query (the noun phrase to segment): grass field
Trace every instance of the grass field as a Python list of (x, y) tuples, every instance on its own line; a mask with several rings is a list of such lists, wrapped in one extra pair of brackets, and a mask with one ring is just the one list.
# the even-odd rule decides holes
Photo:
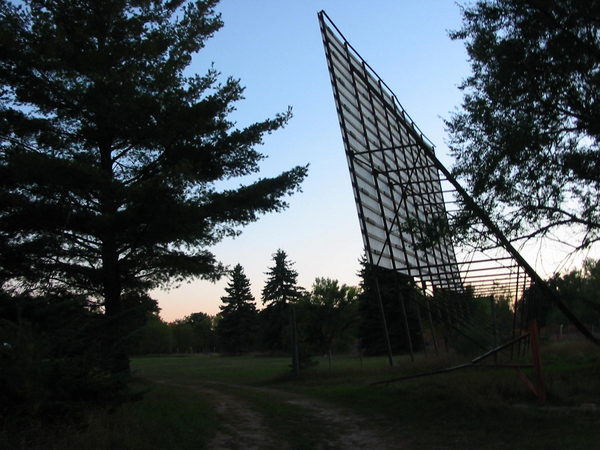
[[(474, 368), (446, 374), (375, 386), (369, 383), (405, 374), (449, 365), (457, 362), (447, 357), (437, 358), (420, 356), (414, 363), (400, 358), (395, 368), (389, 368), (384, 358), (337, 357), (330, 371), (326, 361), (304, 372), (300, 379), (291, 379), (288, 358), (196, 356), (147, 357), (134, 359), (132, 364), (139, 386), (149, 390), (141, 401), (124, 405), (112, 414), (98, 412), (90, 415), (88, 428), (66, 431), (56, 438), (54, 448), (119, 449), (171, 449), (204, 448), (224, 433), (231, 433), (236, 425), (234, 416), (220, 410), (218, 405), (227, 399), (230, 408), (251, 409), (260, 417), (270, 438), (264, 448), (337, 448), (333, 434), (345, 434), (343, 423), (336, 430), (307, 407), (306, 399), (315, 399), (362, 417), (369, 426), (394, 438), (399, 448), (514, 449), (585, 449), (600, 448), (600, 369), (600, 351), (581, 343), (561, 343), (544, 348), (545, 375), (549, 391), (549, 400), (542, 406), (510, 369), (495, 370)], [(244, 448), (242, 434), (225, 448)]]

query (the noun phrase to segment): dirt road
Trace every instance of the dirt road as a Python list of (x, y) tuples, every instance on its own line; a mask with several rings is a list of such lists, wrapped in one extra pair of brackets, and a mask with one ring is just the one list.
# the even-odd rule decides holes
[[(306, 439), (298, 439), (304, 434), (319, 429), (319, 435), (311, 442), (311, 449), (376, 449), (380, 450), (409, 448), (408, 444), (396, 438), (391, 430), (392, 425), (377, 417), (367, 417), (346, 409), (318, 400), (297, 394), (278, 390), (221, 383), (206, 383), (187, 385), (161, 380), (160, 384), (167, 384), (203, 393), (213, 404), (220, 418), (220, 427), (207, 448), (213, 450), (228, 449), (251, 450), (274, 449), (292, 449), (307, 448), (299, 442), (306, 442)], [(287, 415), (277, 416), (276, 421), (289, 421), (285, 424), (279, 423), (273, 428), (273, 416), (266, 417), (260, 406), (250, 399), (258, 397), (267, 398), (270, 405), (288, 410), (292, 408), (303, 419), (296, 423)]]

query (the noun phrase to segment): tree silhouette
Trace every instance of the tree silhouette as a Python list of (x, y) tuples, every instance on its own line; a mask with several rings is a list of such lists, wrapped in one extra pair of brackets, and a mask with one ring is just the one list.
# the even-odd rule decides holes
[(447, 121), (452, 153), (456, 160), (454, 172), (466, 185), (477, 201), (493, 215), (496, 221), (510, 237), (528, 238), (548, 235), (564, 225), (581, 232), (578, 236), (571, 231), (571, 243), (580, 249), (587, 248), (600, 239), (600, 151), (597, 143), (600, 133), (600, 79), (598, 75), (598, 63), (600, 56), (599, 1), (555, 0), (548, 2), (533, 0), (481, 0), (463, 9), (463, 27), (450, 35), (455, 39), (465, 39), (473, 73), (460, 86), (464, 93), (462, 108)]
[[(187, 69), (194, 55), (223, 24), (213, 9), (218, 0), (176, 1), (105, 1), (31, 0), (20, 2), (0, 2), (0, 249), (0, 282), (3, 288), (21, 292), (47, 292), (58, 288), (85, 295), (104, 309), (115, 347), (129, 331), (125, 310), (127, 297), (192, 278), (218, 279), (224, 270), (207, 248), (265, 213), (279, 211), (287, 206), (283, 198), (297, 189), (307, 170), (299, 166), (272, 178), (264, 178), (233, 189), (218, 190), (213, 182), (256, 173), (264, 156), (255, 149), (265, 135), (283, 126), (290, 117), (290, 111), (240, 129), (227, 118), (244, 90), (233, 77), (218, 83), (219, 73), (213, 68), (203, 75), (188, 75)], [(113, 371), (128, 370), (123, 351), (114, 364)]]
[(263, 345), (270, 350), (288, 350), (291, 332), (289, 326), (291, 319), (291, 311), (288, 305), (295, 302), (300, 296), (303, 290), (297, 286), (297, 273), (292, 267), (293, 263), (288, 260), (288, 255), (279, 248), (273, 256), (274, 264), (266, 274), (267, 280), (262, 291), (262, 301), (266, 306), (261, 313), (261, 332)]
[(256, 338), (258, 322), (258, 314), (254, 302), (254, 297), (251, 292), (250, 287), (250, 282), (246, 276), (241, 265), (237, 264), (230, 274), (230, 280), (225, 290), (228, 295), (220, 298), (224, 305), (220, 306), (219, 320), (217, 326), (218, 341), (220, 349), (228, 353), (241, 353), (253, 348)]
[(338, 281), (326, 278), (316, 278), (311, 291), (300, 299), (299, 304), (302, 331), (305, 339), (318, 351), (327, 353), (330, 367), (331, 367), (331, 359), (334, 348), (348, 342), (354, 335), (355, 327), (358, 323), (358, 288), (343, 284), (339, 285)]

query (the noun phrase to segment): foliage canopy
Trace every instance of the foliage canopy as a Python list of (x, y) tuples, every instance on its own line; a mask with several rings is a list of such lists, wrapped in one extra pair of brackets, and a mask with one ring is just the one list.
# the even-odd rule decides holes
[(564, 225), (581, 232), (574, 245), (579, 249), (587, 248), (600, 239), (600, 151), (598, 145), (600, 130), (600, 22), (600, 1), (556, 0), (481, 0), (463, 8), (463, 27), (450, 35), (454, 39), (463, 39), (470, 58), (472, 73), (460, 86), (464, 93), (462, 108), (446, 122), (450, 137), (450, 146), (456, 161), (453, 173), (463, 180), (476, 200), (493, 215), (497, 223), (512, 237), (528, 238), (548, 235)]
[(192, 58), (224, 23), (214, 11), (217, 0), (176, 1), (124, 0), (89, 1), (35, 0), (16, 2), (0, 0), (0, 281), (4, 288), (46, 289), (58, 287), (90, 296), (104, 306), (107, 313), (117, 315), (123, 307), (122, 295), (172, 284), (192, 277), (216, 278), (224, 271), (207, 247), (266, 213), (287, 207), (283, 197), (298, 189), (307, 169), (299, 166), (272, 178), (266, 178), (232, 189), (217, 190), (213, 182), (256, 173), (264, 156), (255, 149), (267, 134), (283, 126), (290, 117), (290, 111), (240, 129), (228, 118), (244, 90), (233, 77), (219, 82), (219, 73), (212, 68), (202, 75), (187, 75)]
[(337, 280), (326, 278), (316, 278), (311, 291), (301, 298), (299, 302), (299, 313), (301, 325), (301, 333), (315, 351), (328, 353), (330, 365), (331, 363), (331, 354), (337, 348), (348, 349), (353, 340), (358, 322), (358, 300), (359, 288), (344, 284), (340, 285)]

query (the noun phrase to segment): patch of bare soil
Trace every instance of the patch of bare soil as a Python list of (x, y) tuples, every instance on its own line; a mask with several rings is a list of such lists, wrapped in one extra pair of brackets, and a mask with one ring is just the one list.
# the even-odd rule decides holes
[(390, 450), (409, 449), (409, 444), (397, 438), (397, 433), (392, 433), (393, 425), (386, 419), (373, 415), (366, 416), (325, 402), (297, 394), (283, 391), (277, 389), (228, 384), (214, 382), (212, 386), (226, 386), (260, 392), (288, 403), (299, 406), (310, 412), (312, 419), (322, 424), (333, 438), (329, 442), (324, 443), (326, 448), (348, 449), (367, 449)]
[(374, 418), (368, 418), (346, 410), (318, 401), (310, 399), (297, 397), (293, 399), (289, 399), (288, 403), (299, 405), (311, 411), (316, 418), (328, 426), (327, 427), (336, 432), (335, 442), (332, 443), (335, 448), (346, 449), (383, 449), (381, 450), (403, 449), (408, 448), (403, 443), (395, 439), (380, 429), (373, 429)]
[[(213, 440), (209, 445), (208, 449), (288, 449), (290, 445), (277, 439), (264, 424), (264, 418), (245, 401), (230, 393), (221, 392), (218, 387), (252, 390), (269, 396), (273, 399), (301, 407), (310, 414), (311, 418), (325, 428), (332, 437), (323, 443), (323, 448), (351, 449), (368, 449), (389, 450), (408, 449), (407, 443), (397, 439), (392, 432), (390, 425), (385, 426), (385, 421), (373, 416), (365, 416), (343, 408), (297, 394), (271, 389), (221, 383), (206, 383), (192, 386), (176, 384), (163, 381), (162, 383), (189, 389), (206, 394), (212, 399), (222, 420), (221, 428)], [(294, 436), (289, 436), (290, 442), (294, 441)], [(302, 433), (303, 429), (297, 429), (298, 434)]]
[(276, 442), (270, 431), (264, 424), (263, 417), (244, 402), (233, 396), (205, 386), (196, 385), (192, 386), (174, 383), (167, 381), (159, 381), (159, 383), (183, 388), (204, 394), (211, 399), (220, 417), (220, 428), (215, 436), (206, 448), (213, 450), (229, 449), (234, 450), (285, 449), (289, 447), (284, 443)]

